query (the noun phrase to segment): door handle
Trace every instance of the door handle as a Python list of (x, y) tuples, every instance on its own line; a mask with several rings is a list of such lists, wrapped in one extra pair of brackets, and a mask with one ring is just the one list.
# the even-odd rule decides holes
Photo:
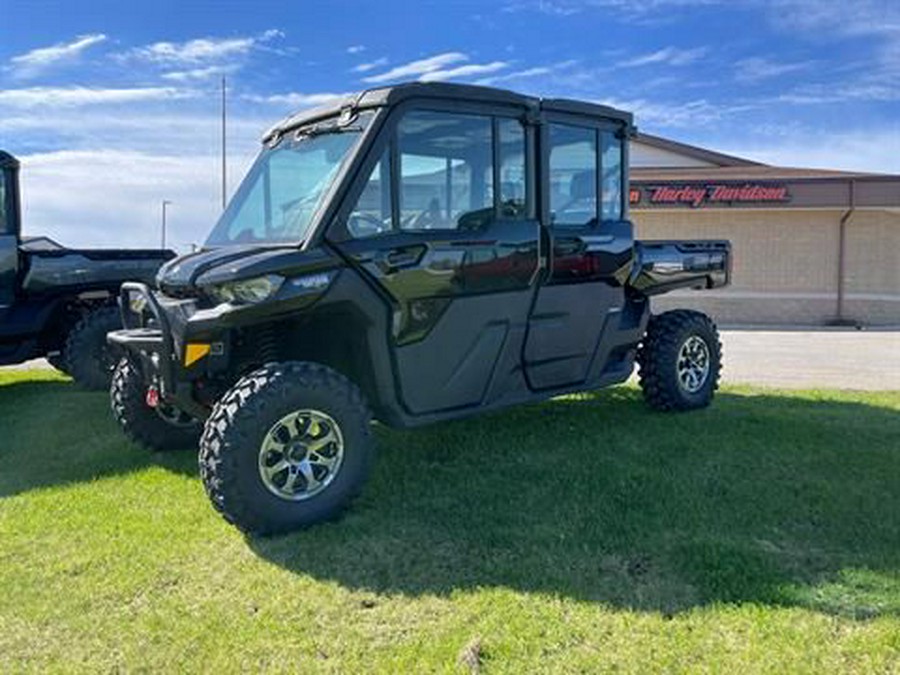
[(380, 262), (383, 269), (387, 272), (403, 268), (411, 267), (417, 265), (423, 257), (426, 251), (426, 247), (422, 245), (413, 246), (393, 249), (386, 252), (383, 256)]

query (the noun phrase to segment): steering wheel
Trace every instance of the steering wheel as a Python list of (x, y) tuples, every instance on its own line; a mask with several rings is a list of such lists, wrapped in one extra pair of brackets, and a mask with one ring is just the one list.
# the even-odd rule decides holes
[(440, 225), (442, 220), (441, 208), (439, 200), (436, 197), (431, 199), (427, 208), (417, 215), (411, 222), (412, 229), (428, 229)]

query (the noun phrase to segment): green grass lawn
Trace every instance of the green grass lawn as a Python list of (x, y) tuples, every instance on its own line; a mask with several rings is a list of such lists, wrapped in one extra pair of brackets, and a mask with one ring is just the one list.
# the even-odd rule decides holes
[(126, 442), (111, 418), (105, 394), (84, 394), (50, 372), (0, 373), (0, 671), (213, 671), (361, 672), (468, 671), (527, 673), (615, 670), (633, 672), (900, 672), (900, 393), (781, 392), (726, 388), (709, 410), (679, 416), (651, 413), (630, 386), (408, 432), (377, 430), (380, 458), (364, 495), (341, 521), (278, 539), (247, 539), (212, 512), (199, 482), (193, 452), (155, 456)]

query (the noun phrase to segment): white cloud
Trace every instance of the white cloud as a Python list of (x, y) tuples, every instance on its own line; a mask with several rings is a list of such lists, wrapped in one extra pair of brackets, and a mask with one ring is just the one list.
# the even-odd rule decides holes
[(40, 87), (0, 90), (0, 105), (15, 108), (29, 108), (45, 106), (75, 107), (93, 105), (127, 103), (155, 100), (162, 100), (191, 97), (191, 92), (171, 87), (115, 88), (77, 87)]
[(538, 66), (497, 76), (482, 79), (477, 81), (477, 84), (488, 85), (519, 79), (526, 79), (543, 75), (549, 75), (553, 70), (547, 66)]
[(370, 62), (360, 63), (351, 70), (354, 72), (364, 73), (383, 66), (388, 63), (388, 57), (382, 57)]
[(570, 68), (577, 64), (577, 60), (569, 60), (545, 66), (536, 66), (500, 75), (493, 76), (477, 80), (476, 84), (488, 86), (506, 82), (530, 79), (545, 76), (550, 76)]
[(276, 94), (263, 96), (257, 95), (246, 95), (242, 98), (251, 102), (282, 105), (294, 108), (302, 108), (329, 104), (337, 100), (344, 98), (348, 94), (326, 93), (316, 93), (308, 94), (296, 92), (292, 92), (284, 94)]
[(634, 57), (617, 64), (624, 68), (637, 67), (654, 64), (664, 64), (672, 66), (685, 66), (695, 62), (704, 56), (709, 50), (705, 47), (690, 49), (680, 49), (675, 47), (669, 46), (654, 52)]
[(828, 143), (823, 143), (821, 134), (811, 130), (795, 132), (779, 142), (764, 141), (754, 144), (745, 141), (742, 145), (724, 144), (717, 148), (724, 152), (779, 166), (814, 167), (900, 174), (900, 140), (896, 128), (883, 127), (854, 132), (832, 132), (828, 134)]
[(199, 38), (180, 43), (168, 42), (159, 42), (135, 49), (122, 56), (133, 57), (166, 65), (192, 65), (219, 61), (247, 54), (252, 50), (272, 40), (284, 36), (281, 31), (273, 29), (255, 36), (228, 38)]
[(359, 45), (355, 45), (349, 46), (346, 50), (348, 54), (357, 54), (362, 52), (366, 50), (365, 45), (357, 44)]
[(756, 82), (794, 72), (806, 70), (814, 63), (813, 61), (797, 62), (778, 62), (764, 57), (753, 57), (736, 61), (735, 66), (735, 77), (742, 82)]
[(813, 105), (852, 102), (883, 102), (900, 101), (900, 87), (894, 86), (888, 83), (869, 80), (853, 81), (849, 84), (807, 85), (781, 95), (776, 98), (777, 102), (801, 105)]
[(159, 247), (160, 203), (164, 198), (173, 201), (168, 213), (169, 241), (185, 251), (191, 242), (201, 243), (219, 213), (217, 159), (216, 155), (183, 157), (146, 153), (97, 149), (88, 151), (67, 151), (33, 154), (20, 157), (22, 164), (21, 180), (24, 206), (23, 223), (25, 233), (31, 235), (45, 234), (71, 246), (132, 247)]
[[(41, 139), (41, 147), (62, 148), (81, 151), (99, 148), (117, 151), (175, 155), (199, 155), (219, 152), (221, 118), (214, 111), (206, 111), (202, 114), (180, 110), (181, 106), (161, 104), (132, 106), (126, 114), (99, 106), (79, 109), (77, 115), (69, 114), (61, 115), (53, 108), (41, 108), (6, 111), (0, 115), (0, 138), (7, 137), (15, 141)], [(228, 118), (229, 153), (237, 156), (252, 155), (258, 150), (261, 136), (277, 119), (278, 115), (250, 116), (237, 111)]]
[(446, 52), (398, 66), (386, 72), (364, 78), (365, 83), (379, 83), (411, 77), (418, 77), (425, 74), (442, 70), (446, 66), (456, 63), (468, 61), (469, 57), (465, 54), (458, 52)]
[(631, 100), (603, 99), (596, 102), (633, 113), (638, 127), (655, 127), (667, 129), (678, 128), (698, 128), (720, 122), (730, 116), (753, 109), (753, 105), (718, 105), (703, 99), (682, 103), (667, 103), (637, 99)]
[(51, 67), (76, 60), (85, 50), (106, 40), (107, 35), (100, 33), (78, 36), (74, 41), (66, 43), (59, 43), (50, 47), (38, 48), (11, 58), (9, 68), (16, 77), (25, 78), (32, 77)]
[(455, 78), (476, 75), (486, 74), (507, 68), (509, 63), (501, 61), (495, 61), (487, 64), (470, 64), (444, 70), (436, 70), (424, 73), (420, 76), (419, 80), (424, 82), (443, 81)]
[[(803, 0), (777, 0), (767, 7), (770, 21), (777, 30), (790, 32), (792, 36), (799, 36), (811, 42), (832, 43), (844, 40), (855, 40), (853, 51), (856, 57), (841, 64), (843, 73), (850, 76), (831, 86), (845, 90), (838, 100), (897, 100), (900, 96), (900, 3), (888, 0), (856, 0), (851, 3), (834, 0), (820, 0), (814, 3)], [(822, 92), (795, 92), (799, 98), (805, 98), (807, 102), (826, 102), (831, 95), (824, 86)]]
[(511, 0), (503, 10), (508, 12), (527, 11), (535, 11), (552, 16), (567, 17), (589, 10), (613, 10), (609, 16), (620, 21), (643, 23), (662, 23), (672, 19), (677, 10), (706, 7), (722, 4), (722, 0)]
[(220, 76), (229, 74), (238, 69), (235, 65), (214, 66), (192, 69), (181, 71), (174, 71), (164, 73), (160, 76), (164, 79), (176, 82), (184, 82), (201, 81)]
[(771, 21), (778, 28), (792, 32), (801, 31), (809, 33), (814, 37), (827, 37), (836, 33), (846, 36), (860, 36), (879, 35), (892, 36), (895, 40), (900, 39), (900, 4), (889, 0), (855, 0), (849, 3), (843, 0), (773, 0), (764, 6), (768, 8)]

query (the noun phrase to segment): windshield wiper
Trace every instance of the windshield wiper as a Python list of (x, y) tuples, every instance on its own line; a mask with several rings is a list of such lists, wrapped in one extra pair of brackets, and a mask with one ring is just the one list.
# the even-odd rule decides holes
[(295, 138), (312, 138), (318, 136), (329, 134), (334, 134), (352, 132), (362, 132), (364, 127), (357, 126), (321, 125), (308, 128), (300, 128), (295, 133)]

